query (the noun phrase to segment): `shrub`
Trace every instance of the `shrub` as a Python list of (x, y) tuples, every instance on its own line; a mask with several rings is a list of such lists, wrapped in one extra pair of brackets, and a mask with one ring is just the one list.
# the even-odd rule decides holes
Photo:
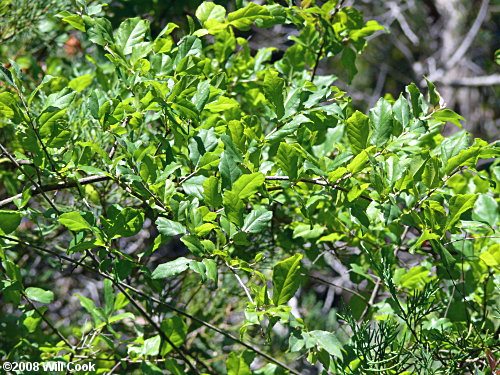
[[(487, 170), (476, 170), (477, 159), (495, 159), (499, 145), (472, 138), (461, 126), (462, 117), (446, 107), (434, 85), (428, 82), (426, 99), (414, 83), (397, 98), (383, 96), (367, 114), (355, 107), (344, 89), (334, 86), (336, 76), (316, 74), (321, 60), (334, 59), (352, 78), (356, 73), (355, 58), (366, 47), (366, 38), (385, 29), (374, 21), (365, 21), (357, 9), (328, 1), (321, 6), (304, 0), (301, 7), (270, 2), (264, 5), (252, 3), (227, 14), (225, 7), (208, 2), (202, 3), (184, 31), (171, 22), (157, 35), (151, 35), (147, 19), (126, 18), (115, 31), (100, 7), (81, 5), (77, 11), (59, 13), (59, 18), (71, 28), (82, 50), (45, 67), (45, 72), (21, 70), (14, 60), (0, 70), (3, 82), (0, 97), (3, 167), (0, 173), (5, 198), (0, 203), (0, 236), (2, 316), (0, 352), (7, 361), (95, 361), (100, 371), (187, 374), (211, 373), (244, 374), (322, 373), (349, 374), (479, 374), (495, 372), (498, 337), (500, 243), (498, 239), (498, 196), (500, 168), (495, 160)], [(286, 24), (293, 42), (282, 55), (271, 45), (252, 54), (248, 44), (254, 28), (267, 28)], [(314, 288), (319, 282), (345, 298), (323, 305)], [(445, 139), (439, 131), (448, 122), (460, 129)]]

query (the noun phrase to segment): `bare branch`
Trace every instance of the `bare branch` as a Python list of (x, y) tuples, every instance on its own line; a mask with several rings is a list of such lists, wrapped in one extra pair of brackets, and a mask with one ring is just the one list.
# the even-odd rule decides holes
[(484, 21), (488, 12), (489, 0), (483, 0), (477, 16), (472, 26), (459, 47), (450, 59), (445, 65), (446, 69), (451, 69), (464, 55), (468, 50), (480, 29), (482, 24)]
[[(35, 186), (33, 187), (31, 192), (32, 196), (36, 195), (41, 194), (49, 200), (44, 193), (45, 192), (66, 189), (75, 187), (79, 185), (85, 185), (108, 180), (112, 179), (108, 176), (88, 176), (75, 181), (55, 183), (56, 184), (43, 185), (39, 186), (38, 184), (34, 183)], [(22, 198), (22, 193), (13, 196), (0, 201), (0, 207), (2, 207), (13, 202), (14, 200)]]
[[(349, 189), (343, 188), (335, 184), (332, 184), (327, 181), (324, 180), (319, 178), (303, 178), (298, 181), (319, 185), (322, 186), (327, 186), (332, 188), (338, 190), (345, 192), (349, 192)], [(291, 179), (287, 176), (265, 176), (265, 179), (269, 181), (275, 180), (282, 181), (286, 181)], [(371, 202), (372, 202), (375, 200), (365, 195), (361, 195), (358, 197)]]
[(500, 74), (491, 74), (493, 75), (471, 77), (467, 77), (448, 80), (445, 79), (441, 80), (439, 78), (435, 81), (438, 81), (445, 85), (453, 87), (459, 87), (463, 86), (470, 87), (491, 86), (500, 85)]
[[(45, 193), (42, 187), (35, 181), (33, 179), (16, 160), (13, 156), (11, 156), (9, 152), (0, 144), (0, 149), (2, 150), (3, 154), (7, 156), (13, 164), (15, 164), (18, 169), (23, 173), (34, 186), (37, 192), (41, 194), (56, 212), (59, 213), (59, 211), (55, 205), (52, 201)], [(23, 195), (19, 193), (16, 197), (20, 198)], [(0, 208), (2, 205), (3, 200), (1, 203), (0, 201)]]

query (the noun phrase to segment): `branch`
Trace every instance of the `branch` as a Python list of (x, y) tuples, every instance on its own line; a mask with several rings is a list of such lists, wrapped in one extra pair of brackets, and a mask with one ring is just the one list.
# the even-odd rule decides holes
[(414, 33), (403, 14), (400, 10), (400, 6), (392, 2), (388, 4), (393, 16), (396, 18), (400, 25), (403, 32), (413, 45), (417, 45), (419, 43), (419, 39), (417, 35)]
[(183, 360), (195, 373), (200, 374), (200, 373), (193, 364), (187, 357), (184, 353), (184, 350), (180, 347), (176, 346), (172, 341), (163, 331), (142, 306), (142, 305), (133, 298), (120, 283), (113, 279), (111, 280), (120, 291), (134, 306), (140, 313), (155, 329), (160, 335), (179, 355)]
[(444, 66), (448, 69), (451, 69), (463, 56), (468, 50), (480, 29), (483, 22), (488, 12), (489, 0), (482, 0), (481, 6), (479, 10), (476, 18), (474, 22), (469, 31), (463, 40), (461, 44), (453, 55)]
[[(40, 194), (45, 194), (43, 192), (59, 190), (76, 187), (82, 185), (90, 184), (109, 180), (113, 179), (109, 176), (99, 176), (95, 175), (91, 176), (85, 177), (75, 181), (54, 183), (54, 184), (43, 185), (39, 186), (32, 181), (36, 185), (32, 189), (31, 194), (34, 196)], [(310, 183), (322, 186), (327, 186), (345, 192), (349, 192), (349, 189), (343, 188), (337, 185), (333, 185), (326, 181), (316, 178), (311, 179), (309, 178), (303, 178), (299, 180), (302, 182)], [(0, 201), (0, 207), (2, 207), (13, 202), (14, 200), (22, 198), (22, 193), (16, 195)], [(286, 181), (290, 180), (288, 176), (266, 176), (265, 179), (269, 181)], [(368, 201), (373, 202), (373, 199), (364, 195), (360, 195), (359, 197)]]
[(316, 59), (312, 70), (311, 72), (310, 81), (313, 82), (316, 74), (319, 63), (321, 59), (322, 51), (326, 43), (326, 38), (324, 37), (321, 38), (323, 39), (317, 54)]
[(455, 240), (445, 243), (442, 245), (446, 246), (453, 243), (461, 241), (473, 240), (484, 239), (500, 239), (500, 237), (498, 236), (481, 236), (479, 237), (468, 237)]
[[(35, 186), (31, 190), (31, 195), (33, 196), (41, 194), (48, 199), (44, 193), (45, 192), (59, 190), (76, 187), (79, 185), (84, 185), (109, 180), (112, 178), (108, 176), (89, 176), (80, 179), (76, 181), (65, 182), (61, 182), (53, 184), (43, 185), (40, 186), (32, 181), (31, 181)], [(22, 193), (13, 196), (0, 201), (0, 207), (2, 207), (13, 202), (14, 200), (22, 198)], [(15, 163), (13, 159), (10, 160)], [(3, 147), (0, 145), (1, 149)]]
[[(327, 186), (332, 188), (338, 190), (345, 192), (349, 192), (349, 189), (343, 188), (338, 185), (333, 185), (327, 181), (324, 180), (319, 178), (302, 178), (298, 181), (302, 182), (314, 184), (322, 186)], [(288, 181), (291, 179), (287, 176), (265, 176), (265, 179), (269, 181), (277, 180), (278, 181)], [(374, 202), (374, 199), (364, 195), (360, 195), (359, 198), (361, 198), (370, 202)]]
[[(261, 351), (257, 348), (240, 340), (231, 334), (203, 320), (175, 307), (163, 301), (129, 285), (123, 282), (118, 281), (117, 282), (113, 276), (85, 264), (81, 264), (80, 266), (90, 272), (98, 275), (111, 281), (116, 285), (129, 290), (140, 296), (163, 306), (176, 313), (207, 327), (212, 330), (247, 348), (262, 357), (295, 375), (301, 375), (301, 373), (297, 371), (271, 356)], [(73, 264), (78, 264), (78, 261), (70, 258), (58, 252), (35, 245), (30, 244), (24, 241), (11, 237), (3, 235), (0, 235), (1, 238), (32, 248), (36, 250), (57, 256), (60, 259)]]
[(463, 86), (470, 87), (491, 86), (500, 85), (500, 74), (491, 74), (493, 75), (471, 77), (467, 77), (447, 80), (438, 78), (436, 81), (440, 82), (445, 85), (453, 87), (459, 87)]
[(358, 318), (358, 322), (362, 322), (364, 320), (368, 313), (370, 309), (373, 305), (377, 297), (380, 290), (381, 285), (382, 285), (381, 281), (377, 281), (375, 286), (370, 297), (370, 299), (367, 304), (359, 319)]
[[(59, 214), (60, 212), (50, 198), (45, 194), (43, 189), (38, 183), (34, 181), (31, 177), (19, 164), (14, 157), (12, 157), (8, 151), (0, 144), (0, 148), (4, 154), (5, 155), (9, 158), (12, 163), (16, 165), (16, 167), (20, 169), (20, 170), (28, 179), (34, 186), (37, 192), (41, 194), (47, 201), (55, 211), (55, 212)], [(15, 196), (19, 198), (22, 197), (22, 193)], [(3, 207), (2, 203), (3, 201), (0, 202), (0, 207)]]
[(238, 282), (245, 292), (245, 293), (247, 296), (252, 305), (255, 305), (255, 303), (248, 289), (239, 276), (236, 272), (236, 270), (226, 262), (226, 265), (234, 275), (236, 278)]
[(60, 339), (72, 350), (74, 350), (74, 348), (68, 340), (52, 323), (36, 306), (28, 297), (23, 290), (20, 292), (23, 297), (28, 303), (37, 313)]
[(350, 288), (337, 284), (333, 283), (318, 276), (311, 274), (313, 273), (305, 274), (305, 273), (300, 275), (311, 278), (318, 281), (318, 282), (332, 286), (336, 288), (338, 288), (354, 295), (355, 295), (361, 299), (366, 302), (368, 302), (366, 298), (363, 295), (356, 291)]

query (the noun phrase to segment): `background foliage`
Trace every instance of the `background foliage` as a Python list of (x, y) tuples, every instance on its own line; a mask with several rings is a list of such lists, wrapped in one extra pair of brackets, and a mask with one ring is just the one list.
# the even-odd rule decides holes
[[(0, 352), (3, 361), (94, 361), (99, 373), (356, 374), (489, 374), (498, 372), (500, 255), (498, 228), (498, 143), (475, 138), (462, 127), (464, 118), (448, 107), (432, 82), (416, 72), (417, 83), (394, 84), (384, 97), (383, 84), (367, 97), (355, 77), (377, 69), (370, 60), (370, 44), (384, 39), (389, 30), (346, 2), (187, 2), (131, 2), (111, 3), (3, 1), (0, 5), (2, 52), (0, 107), (0, 182), (1, 331)], [(391, 8), (404, 34), (409, 32), (400, 16), (413, 8)], [(362, 2), (358, 8), (370, 13), (371, 8)], [(476, 168), (484, 160), (489, 168)]]

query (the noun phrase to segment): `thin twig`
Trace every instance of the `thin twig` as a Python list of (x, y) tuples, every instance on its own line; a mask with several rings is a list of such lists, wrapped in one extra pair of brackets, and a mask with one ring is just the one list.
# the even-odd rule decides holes
[(25, 293), (24, 291), (20, 291), (23, 297), (30, 305), (52, 330), (70, 349), (73, 349), (73, 346), (71, 344), (62, 334), (50, 321), (35, 305)]
[(461, 241), (471, 240), (486, 239), (500, 239), (500, 237), (498, 236), (481, 236), (479, 237), (469, 237), (458, 239), (444, 243), (444, 246), (446, 246), (453, 243)]
[(369, 300), (367, 304), (358, 321), (358, 322), (362, 322), (368, 313), (368, 312), (373, 305), (378, 295), (381, 285), (382, 285), (381, 281), (377, 281)]
[[(99, 176), (95, 175), (82, 178), (76, 181), (63, 182), (55, 183), (56, 184), (40, 185), (34, 183), (35, 187), (32, 188), (31, 195), (36, 195), (41, 194), (48, 199), (44, 193), (45, 192), (59, 190), (76, 187), (76, 186), (90, 184), (103, 181), (109, 180), (112, 178), (108, 176)], [(2, 207), (13, 202), (14, 200), (22, 198), (22, 193), (13, 196), (0, 201), (0, 207)], [(19, 165), (18, 168), (22, 168)], [(0, 146), (3, 149), (1, 145)]]
[[(4, 145), (0, 144), (0, 148), (5, 155), (11, 160), (11, 162), (15, 164), (17, 168), (19, 168), (22, 173), (23, 173), (42, 195), (56, 212), (57, 213), (59, 214), (60, 212), (50, 198), (46, 195), (44, 191), (38, 183), (34, 181), (32, 177), (25, 171), (23, 167), (20, 166), (17, 162), (3, 146)], [(15, 197), (21, 198), (23, 194), (19, 194)], [(0, 207), (2, 206), (4, 201), (0, 201)], [(9, 204), (13, 199), (8, 202)]]
[(357, 296), (365, 302), (368, 302), (367, 298), (363, 296), (363, 295), (352, 289), (338, 284), (333, 283), (329, 281), (314, 275), (310, 274), (302, 274), (302, 276), (308, 277), (318, 281), (325, 284), (341, 289), (347, 292)]
[(233, 267), (226, 263), (226, 265), (234, 275), (241, 286), (245, 292), (248, 298), (252, 304), (256, 304), (255, 303), (248, 289), (239, 276)]
[(316, 74), (319, 63), (321, 59), (322, 51), (325, 45), (326, 41), (327, 38), (324, 38), (321, 34), (322, 42), (318, 51), (317, 54), (316, 59), (312, 70), (311, 72), (310, 81), (313, 82)]
[(183, 360), (195, 373), (200, 374), (194, 365), (187, 357), (182, 349), (174, 344), (171, 339), (167, 336), (142, 306), (142, 305), (131, 296), (121, 284), (115, 280), (111, 280), (114, 284), (123, 294), (134, 306), (141, 314), (155, 329), (166, 342), (176, 351)]
[[(79, 185), (83, 185), (95, 183), (113, 179), (109, 176), (105, 175), (95, 175), (93, 176), (89, 176), (73, 181), (44, 185), (39, 186), (35, 183), (35, 188), (33, 188), (31, 193), (32, 195), (43, 194), (43, 192), (66, 189), (75, 187)], [(348, 192), (350, 191), (337, 185), (333, 185), (326, 181), (325, 180), (304, 178), (299, 180), (302, 182), (310, 183), (322, 186), (328, 186), (344, 192)], [(22, 193), (16, 195), (0, 201), (0, 208), (11, 203), (16, 199), (22, 198)], [(271, 181), (275, 180), (282, 181), (290, 180), (289, 176), (266, 176), (266, 180)], [(364, 195), (360, 195), (359, 197), (371, 202), (375, 200)], [(162, 203), (153, 195), (152, 195), (157, 203)], [(15, 164), (14, 158), (10, 160)]]
[(14, 87), (19, 98), (24, 108), (29, 121), (28, 121), (38, 141), (39, 141), (43, 151), (45, 154), (50, 165), (51, 165), (52, 169), (55, 173), (61, 177), (61, 175), (53, 161), (51, 156), (48, 151), (45, 144), (42, 139), (40, 135), (32, 117), (30, 113), (29, 108), (25, 101), (20, 89), (16, 86), (18, 85), (14, 83)]
[[(92, 273), (99, 275), (128, 290), (140, 296), (163, 306), (176, 313), (205, 326), (254, 352), (258, 355), (296, 375), (301, 375), (301, 373), (297, 371), (273, 357), (265, 353), (253, 346), (240, 340), (231, 334), (203, 320), (175, 307), (132, 286), (120, 281), (116, 281), (114, 277), (95, 268), (82, 263), (81, 267)], [(54, 255), (61, 259), (73, 264), (78, 262), (53, 250), (48, 249), (19, 240), (10, 236), (0, 235), (1, 238), (24, 245), (43, 252)]]
[[(336, 184), (332, 184), (327, 181), (323, 179), (315, 178), (302, 178), (298, 181), (303, 182), (310, 183), (322, 186), (327, 186), (332, 188), (338, 190), (345, 192), (349, 192), (349, 189), (343, 188)], [(287, 176), (265, 176), (265, 179), (269, 181), (277, 180), (278, 181), (287, 181), (291, 179)], [(358, 197), (371, 202), (375, 201), (373, 199), (369, 197), (364, 195), (361, 195)]]

